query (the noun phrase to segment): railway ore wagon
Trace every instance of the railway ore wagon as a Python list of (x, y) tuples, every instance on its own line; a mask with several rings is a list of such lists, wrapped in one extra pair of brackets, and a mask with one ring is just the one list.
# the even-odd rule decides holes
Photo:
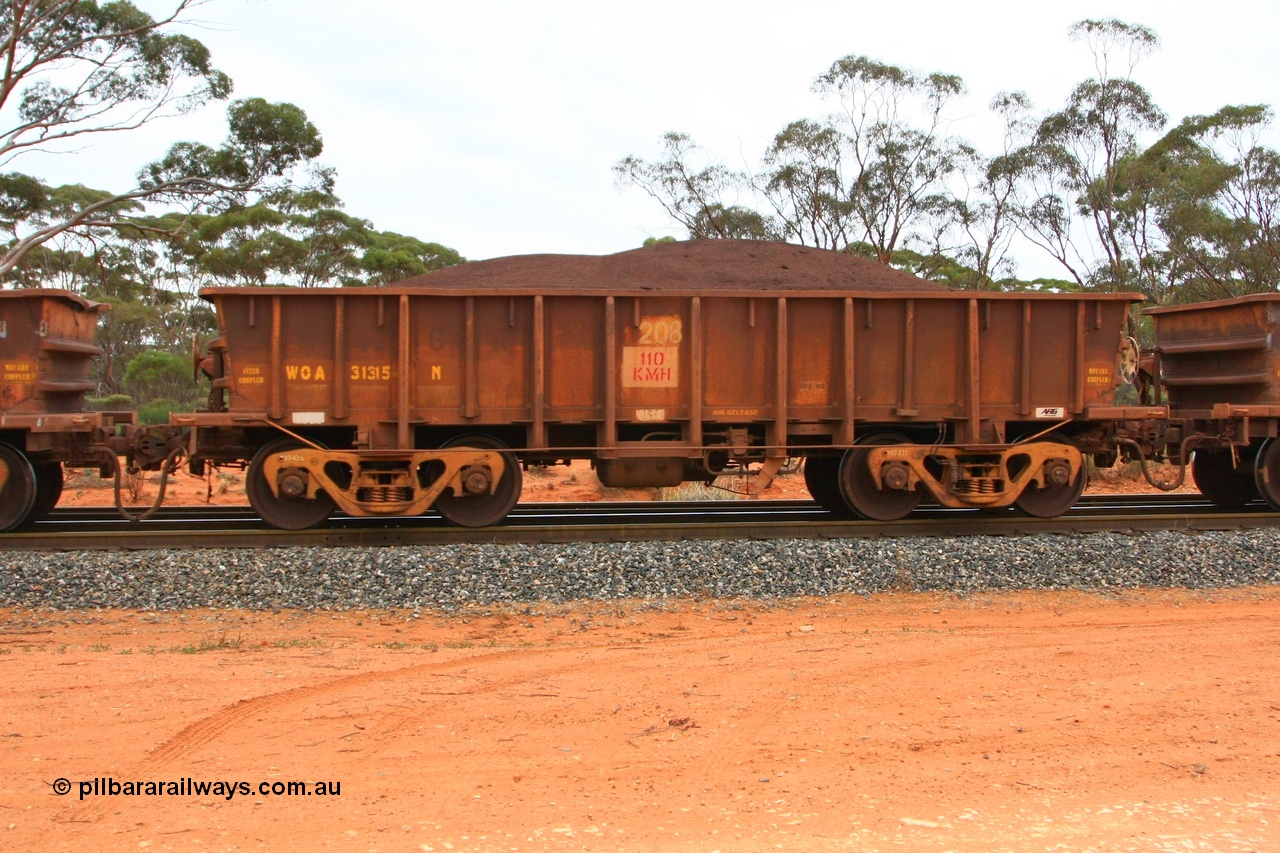
[(354, 515), (417, 515), (432, 507), (457, 524), (481, 527), (501, 520), (519, 498), (522, 465), (591, 458), (603, 485), (621, 487), (673, 485), (750, 467), (768, 481), (788, 457), (807, 457), (806, 481), (815, 497), (831, 510), (876, 519), (901, 518), (925, 496), (950, 507), (1019, 507), (1034, 515), (1055, 515), (1068, 509), (1084, 487), (1083, 453), (1108, 452), (1104, 419), (1124, 414), (1113, 405), (1122, 332), (1133, 295), (1049, 295), (740, 288), (731, 280), (690, 288), (677, 282), (645, 288), (490, 286), (480, 288), (434, 287), (426, 285), (359, 289), (213, 288), (201, 294), (216, 305), (221, 330), (203, 365), (214, 382), (209, 411), (173, 416), (172, 425), (190, 428), (190, 465), (197, 474), (206, 464), (248, 464), (247, 495), (266, 522), (285, 528), (315, 526), (337, 508)]
[(1203, 494), (1219, 506), (1237, 508), (1260, 496), (1280, 511), (1280, 444), (1276, 440), (1280, 414), (1280, 294), (1259, 294), (1227, 300), (1146, 309), (1154, 323), (1157, 396), (1162, 388), (1167, 395), (1170, 421), (1163, 442), (1173, 448), (1168, 455), (1178, 460), (1181, 442), (1195, 448), (1191, 464), (1194, 479)]
[(132, 423), (132, 413), (84, 412), (84, 396), (96, 386), (90, 375), (94, 359), (102, 352), (93, 342), (99, 313), (108, 307), (61, 289), (0, 290), (0, 366), (4, 370), (0, 390), (0, 532), (43, 517), (58, 502), (63, 486), (63, 463), (104, 467), (103, 445), (116, 423)]

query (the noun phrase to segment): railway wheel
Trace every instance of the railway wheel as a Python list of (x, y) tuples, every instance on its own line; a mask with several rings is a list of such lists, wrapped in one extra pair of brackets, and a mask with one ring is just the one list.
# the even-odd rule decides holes
[[(879, 489), (866, 461), (870, 450), (861, 446), (847, 450), (839, 464), (838, 484), (845, 503), (856, 515), (870, 520), (889, 521), (900, 519), (911, 513), (921, 501), (920, 489)], [(871, 434), (857, 443), (862, 445), (877, 446), (909, 443), (909, 438), (895, 433)]]
[(32, 466), (36, 479), (36, 496), (26, 521), (33, 522), (45, 518), (58, 502), (63, 491), (64, 475), (62, 463), (54, 461), (32, 462)]
[(839, 479), (840, 459), (836, 457), (823, 457), (813, 456), (805, 459), (803, 472), (805, 484), (810, 494), (819, 505), (839, 517), (849, 517), (851, 513), (841, 494)]
[[(1074, 480), (1069, 480), (1069, 469), (1057, 468), (1046, 473), (1046, 484), (1042, 487), (1038, 487), (1033, 483), (1023, 490), (1014, 503), (1015, 508), (1021, 513), (1027, 516), (1041, 518), (1055, 518), (1067, 512), (1080, 499), (1087, 483), (1087, 477), (1083, 465)], [(1065, 437), (1050, 434), (1039, 441), (1061, 444), (1072, 444)], [(1050, 482), (1056, 474), (1061, 475), (1063, 482), (1058, 483)]]
[(35, 472), (27, 457), (20, 451), (7, 444), (0, 444), (0, 473), (4, 473), (4, 484), (0, 489), (0, 532), (12, 530), (25, 522), (31, 513), (37, 497), (37, 482)]
[(1258, 494), (1275, 510), (1280, 511), (1280, 443), (1274, 438), (1269, 438), (1259, 448), (1255, 464), (1255, 481)]
[[(522, 486), (522, 475), (519, 461), (513, 453), (505, 451), (502, 455), (505, 470), (495, 490), (491, 491), (486, 487), (474, 494), (446, 494), (437, 498), (433, 508), (452, 524), (463, 527), (485, 527), (496, 523), (506, 517), (520, 497)], [(446, 442), (441, 449), (465, 447), (479, 449), (507, 450), (507, 446), (499, 440), (490, 436), (478, 434), (457, 437)], [(464, 470), (464, 482), (468, 478)]]
[(1230, 450), (1196, 451), (1192, 460), (1192, 477), (1200, 493), (1215, 505), (1226, 509), (1239, 510), (1252, 500), (1259, 497), (1255, 465), (1258, 449), (1251, 446), (1240, 451), (1238, 461), (1235, 465)]
[(267, 459), (276, 454), (306, 448), (306, 444), (290, 438), (282, 438), (269, 443), (258, 452), (249, 465), (246, 478), (246, 493), (251, 506), (267, 524), (280, 529), (299, 530), (315, 527), (325, 521), (337, 508), (330, 496), (321, 489), (313, 500), (302, 496), (291, 496), (281, 487), (279, 496), (273, 493), (263, 473), (263, 467)]

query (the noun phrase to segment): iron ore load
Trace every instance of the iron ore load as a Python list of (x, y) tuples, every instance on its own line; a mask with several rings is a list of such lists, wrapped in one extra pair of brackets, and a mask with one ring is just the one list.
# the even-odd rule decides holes
[[(1265, 297), (1154, 311), (1157, 353), (1140, 371), (1135, 342), (1124, 334), (1136, 295), (954, 292), (861, 258), (782, 244), (711, 240), (659, 245), (608, 256), (524, 256), (467, 264), (387, 287), (362, 289), (211, 288), (201, 294), (216, 306), (221, 331), (198, 362), (212, 381), (208, 406), (151, 429), (133, 425), (131, 415), (82, 412), (97, 306), (53, 290), (0, 293), (0, 349), (7, 379), (0, 405), (0, 529), (39, 519), (55, 503), (63, 464), (137, 468), (202, 474), (212, 466), (246, 467), (248, 500), (268, 524), (293, 530), (316, 526), (333, 514), (392, 517), (437, 512), (458, 525), (480, 527), (500, 522), (520, 497), (522, 467), (589, 458), (606, 487), (666, 486), (746, 472), (759, 493), (789, 458), (803, 458), (807, 488), (833, 514), (885, 521), (904, 517), (922, 502), (1050, 517), (1069, 510), (1086, 485), (1086, 458), (1188, 461), (1204, 494), (1227, 506), (1259, 494), (1278, 508), (1280, 391), (1272, 331), (1280, 301)], [(1136, 377), (1145, 398), (1117, 406), (1116, 387)]]

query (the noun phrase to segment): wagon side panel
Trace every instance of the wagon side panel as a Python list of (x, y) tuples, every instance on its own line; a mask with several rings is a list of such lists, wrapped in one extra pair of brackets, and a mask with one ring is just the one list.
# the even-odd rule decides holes
[(237, 412), (252, 411), (266, 413), (275, 394), (278, 379), (274, 372), (272, 342), (271, 302), (266, 296), (237, 293), (219, 293), (214, 299), (220, 323), (220, 334), (227, 346), (225, 357), (230, 409)]
[(772, 404), (777, 395), (776, 352), (777, 331), (776, 300), (741, 297), (706, 298), (702, 302), (702, 400), (705, 419), (710, 422), (738, 422), (766, 417), (772, 414)]
[(533, 414), (530, 365), (532, 354), (533, 301), (531, 297), (496, 297), (476, 298), (474, 311), (475, 341), (471, 346), (475, 354), (475, 368), (469, 371), (467, 388), (476, 388), (463, 407), (473, 406), (477, 419), (487, 424), (531, 421)]
[(355, 423), (368, 423), (390, 419), (397, 406), (400, 375), (398, 343), (398, 299), (352, 294), (336, 297), (335, 311), (339, 314), (338, 327), (334, 329), (337, 367), (334, 386), (335, 410), (333, 414), (336, 420), (346, 419)]
[(605, 330), (606, 299), (597, 297), (554, 296), (544, 298), (545, 326), (545, 416), (548, 422), (575, 424), (604, 421), (605, 376), (603, 369), (606, 363)]
[(901, 407), (907, 348), (905, 342), (907, 300), (881, 299), (858, 299), (855, 305), (855, 324), (856, 336), (853, 368), (855, 372), (855, 413), (858, 421), (892, 422), (902, 417), (896, 413)]
[(281, 348), (277, 378), (281, 383), (282, 391), (280, 404), (295, 424), (331, 423), (335, 406), (334, 389), (340, 365), (335, 348), (336, 295), (328, 292), (306, 294), (278, 302), (278, 323), (273, 316), (273, 327), (278, 328)]
[(409, 328), (409, 381), (412, 385), (414, 419), (431, 423), (455, 424), (462, 420), (468, 380), (466, 359), (467, 327), (466, 297), (459, 296), (423, 295), (411, 297)]
[(788, 417), (792, 421), (812, 424), (842, 420), (843, 412), (840, 406), (844, 375), (844, 299), (805, 298), (788, 300), (788, 341), (786, 365)]

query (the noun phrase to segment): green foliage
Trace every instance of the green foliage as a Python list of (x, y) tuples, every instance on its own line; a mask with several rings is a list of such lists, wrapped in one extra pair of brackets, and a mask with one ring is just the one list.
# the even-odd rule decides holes
[(455, 250), (433, 242), (428, 242), (392, 232), (370, 232), (363, 253), (356, 264), (356, 280), (349, 279), (344, 283), (374, 285), (387, 284), (464, 263), (466, 259)]
[(190, 400), (196, 388), (192, 375), (193, 371), (190, 359), (163, 350), (146, 350), (133, 357), (128, 363), (124, 373), (124, 386), (130, 395), (147, 405), (156, 400), (171, 401), (176, 408), (178, 400)]
[(633, 185), (639, 187), (660, 203), (670, 217), (687, 229), (691, 238), (730, 237), (721, 228), (732, 223), (712, 212), (717, 208), (725, 210), (719, 200), (726, 192), (745, 185), (749, 177), (719, 164), (712, 163), (700, 169), (689, 161), (692, 157), (701, 156), (701, 149), (686, 134), (670, 132), (662, 137), (666, 158), (658, 162), (648, 162), (635, 157), (628, 157), (614, 165), (613, 170), (619, 186)]
[[(660, 203), (670, 217), (686, 228), (691, 238), (783, 239), (839, 251), (856, 242), (871, 246), (875, 259), (889, 264), (895, 252), (913, 240), (925, 241), (948, 212), (945, 184), (972, 157), (969, 147), (942, 134), (942, 112), (951, 99), (965, 91), (960, 77), (939, 72), (922, 74), (863, 56), (845, 56), (815, 80), (814, 90), (841, 103), (843, 114), (833, 119), (793, 121), (777, 134), (762, 158), (762, 170), (753, 176), (705, 159), (701, 149), (685, 134), (670, 131), (663, 137), (664, 158), (655, 162), (628, 156), (613, 167), (619, 185), (639, 187)], [(728, 197), (759, 192), (771, 212), (731, 201)]]
[[(213, 67), (208, 49), (196, 39), (172, 31), (181, 15), (200, 0), (173, 0), (172, 13), (157, 20), (125, 0), (100, 5), (94, 0), (51, 0), (0, 4), (0, 31), (8, 34), (0, 93), (0, 112), (9, 106), (7, 127), (0, 125), (0, 162), (8, 163), (32, 151), (60, 151), (96, 133), (131, 131), (155, 119), (184, 113), (231, 95), (231, 79)], [(97, 243), (114, 231), (135, 235), (140, 228), (156, 228), (155, 222), (140, 224), (143, 202), (177, 203), (196, 213), (249, 204), (253, 195), (274, 192), (290, 185), (292, 170), (320, 155), (322, 138), (299, 107), (248, 97), (228, 105), (228, 136), (215, 148), (199, 142), (176, 142), (164, 157), (143, 167), (133, 188), (105, 192), (78, 186), (51, 187), (38, 177), (16, 172), (0, 175), (0, 223), (11, 239), (0, 250), (0, 276), (9, 279), (30, 275), (30, 268), (15, 273), (26, 258), (53, 239)]]
[(1122, 174), (1124, 194), (1117, 206), (1123, 216), (1124, 233), (1150, 249), (1140, 257), (1144, 292), (1159, 302), (1220, 298), (1275, 290), (1280, 278), (1280, 231), (1273, 221), (1280, 197), (1280, 155), (1257, 144), (1258, 135), (1272, 122), (1272, 110), (1262, 105), (1227, 106), (1212, 115), (1187, 117), (1143, 153), (1124, 162)]
[(85, 402), (86, 409), (93, 411), (132, 411), (135, 407), (135, 402), (133, 398), (124, 394), (114, 394), (101, 397), (86, 397)]
[[(454, 250), (396, 235), (379, 235), (368, 221), (343, 212), (334, 191), (334, 172), (312, 162), (323, 151), (321, 134), (298, 106), (249, 96), (226, 105), (226, 137), (218, 144), (182, 140), (139, 170), (135, 186), (109, 189), (51, 185), (36, 175), (15, 171), (0, 175), (0, 283), (26, 287), (62, 287), (113, 306), (100, 320), (97, 337), (105, 355), (94, 363), (99, 386), (108, 394), (130, 393), (142, 403), (163, 397), (188, 407), (200, 393), (189, 377), (191, 340), (217, 333), (212, 307), (195, 295), (207, 284), (359, 284), (418, 274), (463, 260)], [(0, 4), (0, 30), (7, 38), (0, 107), (9, 124), (0, 126), (0, 162), (7, 164), (28, 152), (83, 148), (94, 134), (128, 132), (156, 118), (182, 114), (231, 96), (231, 79), (213, 67), (210, 53), (200, 41), (175, 31), (183, 15), (203, 0), (170, 0), (169, 14), (153, 17), (126, 0), (45, 0)]]
[(151, 425), (168, 424), (171, 412), (180, 411), (188, 410), (183, 405), (174, 400), (166, 398), (157, 398), (138, 408), (137, 417), (140, 424)]
[(174, 248), (195, 275), (208, 278), (213, 283), (232, 285), (292, 284), (307, 287), (339, 285), (356, 286), (390, 283), (466, 262), (457, 251), (439, 244), (390, 232), (377, 232), (369, 221), (341, 211), (341, 202), (330, 192), (309, 191), (281, 192), (250, 207), (235, 208), (217, 215), (191, 217), (180, 230)]
[(48, 0), (44, 2), (10, 2), (0, 7), (0, 32), (7, 33), (6, 62), (0, 104), (7, 107), (9, 98), (17, 98), (16, 123), (0, 137), (0, 154), (7, 155), (87, 133), (105, 132), (131, 128), (159, 114), (188, 111), (210, 100), (227, 98), (231, 90), (231, 78), (212, 67), (209, 51), (197, 39), (165, 31), (194, 0), (178, 0), (171, 16), (157, 20), (124, 0), (99, 5), (95, 0)]

